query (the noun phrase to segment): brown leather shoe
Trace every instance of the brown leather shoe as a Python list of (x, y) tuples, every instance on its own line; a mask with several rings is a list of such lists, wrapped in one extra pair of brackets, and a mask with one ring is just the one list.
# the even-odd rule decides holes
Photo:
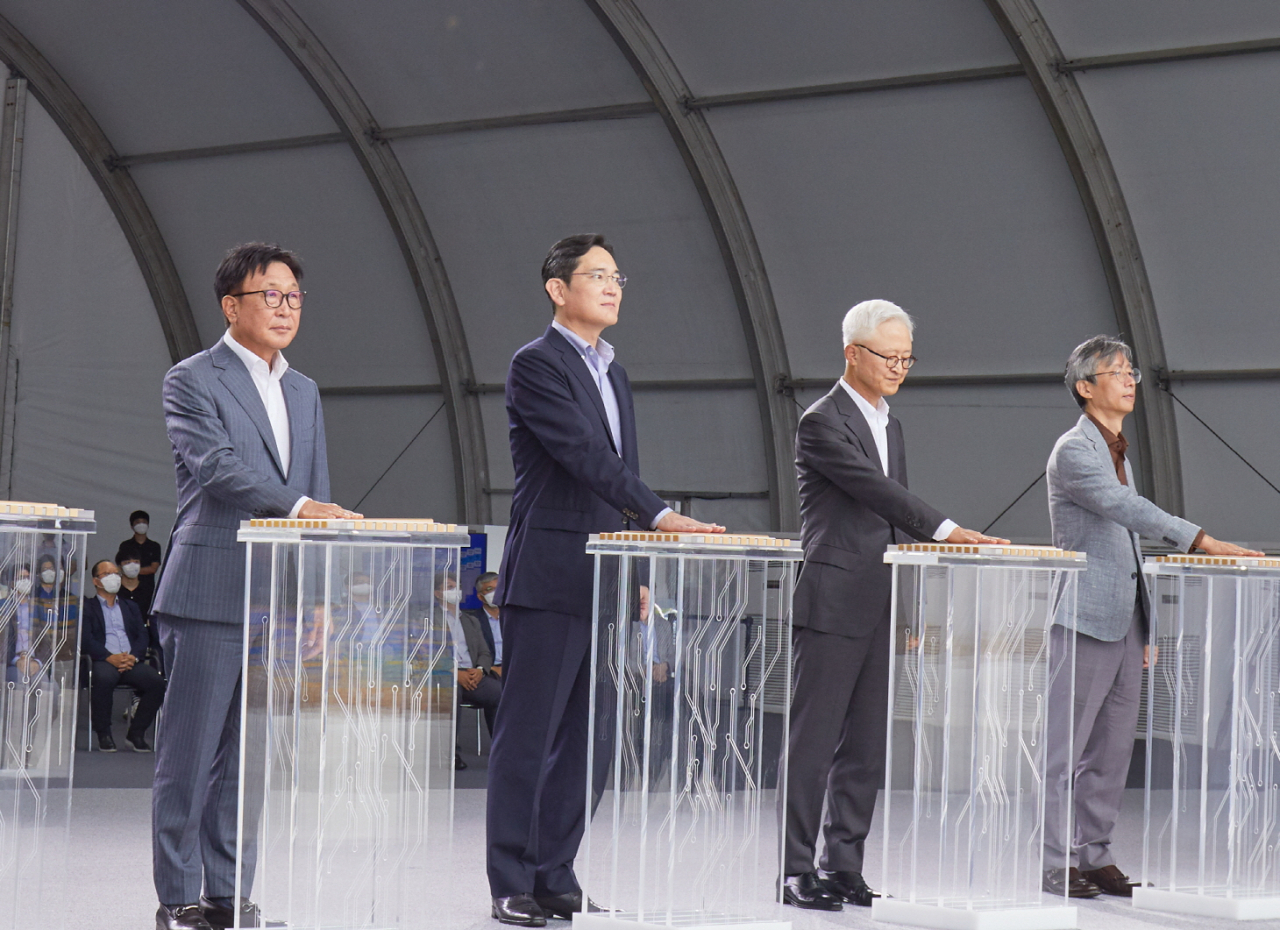
[(1098, 887), (1104, 894), (1126, 897), (1132, 897), (1133, 890), (1139, 883), (1133, 881), (1119, 869), (1116, 865), (1112, 864), (1098, 869), (1081, 871), (1080, 875), (1085, 879)]
[(1101, 889), (1092, 882), (1083, 877), (1077, 868), (1072, 867), (1069, 871), (1061, 868), (1052, 868), (1044, 871), (1042, 887), (1045, 892), (1058, 896), (1066, 895), (1073, 898), (1092, 898), (1101, 895)]

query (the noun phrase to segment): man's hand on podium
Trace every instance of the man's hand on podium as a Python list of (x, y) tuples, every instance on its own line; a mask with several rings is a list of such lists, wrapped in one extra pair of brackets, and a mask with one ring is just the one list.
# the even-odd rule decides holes
[(1261, 551), (1247, 549), (1228, 542), (1218, 540), (1206, 534), (1201, 539), (1198, 548), (1207, 554), (1213, 556), (1230, 556), (1261, 557), (1266, 554)]
[(656, 531), (672, 533), (725, 533), (725, 527), (717, 524), (700, 522), (672, 511), (664, 516), (655, 527)]
[(987, 536), (978, 532), (958, 527), (945, 539), (947, 543), (956, 544), (979, 545), (1002, 545), (1007, 544), (1011, 541), (1003, 538)]
[(307, 500), (299, 510), (297, 515), (299, 519), (312, 519), (316, 520), (325, 519), (363, 519), (362, 514), (347, 510), (336, 504), (319, 502), (312, 500)]

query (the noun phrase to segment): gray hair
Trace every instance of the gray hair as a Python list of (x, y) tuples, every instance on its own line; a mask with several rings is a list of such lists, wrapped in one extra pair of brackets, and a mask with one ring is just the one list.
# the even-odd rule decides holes
[(843, 346), (847, 346), (856, 342), (870, 338), (882, 323), (897, 320), (907, 327), (909, 333), (914, 334), (914, 321), (902, 308), (886, 300), (872, 299), (860, 303), (851, 308), (844, 317), (842, 325)]
[(1083, 380), (1092, 381), (1098, 370), (1099, 364), (1118, 355), (1123, 355), (1130, 365), (1133, 366), (1133, 356), (1131, 348), (1117, 336), (1097, 335), (1082, 343), (1073, 350), (1067, 361), (1064, 378), (1065, 385), (1081, 409), (1086, 405), (1086, 399), (1077, 392), (1076, 383)]

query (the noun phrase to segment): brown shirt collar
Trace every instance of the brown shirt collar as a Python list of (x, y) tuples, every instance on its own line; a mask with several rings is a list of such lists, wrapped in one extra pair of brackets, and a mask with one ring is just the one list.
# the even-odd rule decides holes
[(1128, 446), (1128, 441), (1123, 435), (1113, 433), (1093, 416), (1086, 414), (1090, 420), (1098, 429), (1110, 452), (1120, 483), (1127, 486), (1127, 477), (1125, 467), (1125, 456)]

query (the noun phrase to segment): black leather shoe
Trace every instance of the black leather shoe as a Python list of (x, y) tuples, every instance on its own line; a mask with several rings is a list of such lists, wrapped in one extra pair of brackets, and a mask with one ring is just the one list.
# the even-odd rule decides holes
[(103, 752), (116, 752), (117, 748), (112, 735), (109, 731), (97, 732), (99, 750)]
[[(208, 924), (216, 930), (225, 930), (235, 925), (235, 911), (230, 905), (218, 903), (202, 895), (200, 901), (200, 907)], [(240, 900), (240, 927), (245, 928), (253, 927), (280, 928), (287, 926), (283, 921), (263, 921), (258, 906), (243, 896)]]
[(156, 930), (212, 930), (211, 926), (202, 913), (202, 907), (198, 904), (190, 904), (171, 907), (161, 905), (158, 909), (156, 915)]
[(1072, 867), (1069, 871), (1061, 868), (1052, 868), (1044, 871), (1042, 887), (1044, 891), (1057, 896), (1067, 895), (1072, 898), (1092, 898), (1101, 895), (1101, 889), (1094, 883), (1084, 878), (1076, 867)]
[(870, 907), (873, 899), (881, 896), (868, 886), (860, 872), (819, 870), (818, 874), (821, 883), (830, 894), (845, 902), (864, 907)]
[(827, 889), (816, 872), (807, 872), (796, 875), (786, 876), (783, 887), (783, 903), (801, 908), (834, 911), (839, 911), (843, 909), (842, 901)]
[(1080, 870), (1080, 876), (1098, 887), (1102, 893), (1115, 896), (1132, 897), (1134, 887), (1139, 886), (1138, 882), (1133, 881), (1116, 866), (1112, 864), (1096, 870)]
[[(572, 920), (575, 913), (581, 912), (582, 906), (582, 896), (580, 891), (553, 896), (541, 896), (535, 897), (536, 904), (544, 911), (547, 916), (567, 920)], [(606, 910), (588, 899), (587, 904), (587, 911), (591, 913), (602, 913)]]
[(504, 897), (494, 897), (492, 901), (492, 917), (504, 924), (528, 927), (542, 927), (546, 925), (546, 915), (530, 893)]
[(464, 770), (468, 768), (468, 764), (461, 758), (460, 754), (455, 753), (455, 770), (458, 771)]
[(132, 748), (136, 752), (149, 753), (153, 751), (152, 747), (148, 744), (143, 734), (126, 734), (125, 740)]

